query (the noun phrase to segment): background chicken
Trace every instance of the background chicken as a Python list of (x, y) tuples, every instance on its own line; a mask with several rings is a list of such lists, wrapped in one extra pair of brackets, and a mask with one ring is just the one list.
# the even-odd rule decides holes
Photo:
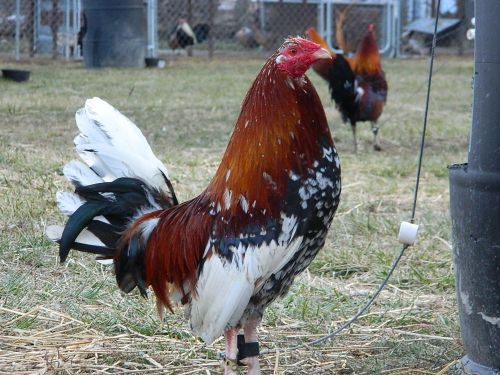
[(180, 19), (178, 23), (171, 33), (169, 39), (168, 43), (170, 48), (173, 49), (181, 48), (183, 49), (189, 46), (196, 44), (201, 43), (207, 39), (210, 29), (209, 25), (204, 23), (197, 24), (191, 28), (188, 22), (184, 19)]
[[(355, 151), (357, 152), (356, 123), (362, 121), (370, 121), (374, 137), (373, 146), (376, 151), (380, 151), (381, 149), (378, 137), (379, 129), (377, 122), (383, 110), (387, 97), (388, 86), (381, 63), (373, 25), (369, 25), (368, 30), (358, 46), (355, 55), (350, 59), (338, 54), (329, 49), (333, 59), (329, 61), (324, 60), (313, 64), (313, 69), (323, 78), (328, 81), (332, 100), (334, 100), (344, 122), (350, 121), (353, 134)], [(314, 28), (309, 28), (306, 33), (310, 39), (324, 47), (329, 47)]]
[[(100, 259), (113, 260), (118, 286), (127, 293), (137, 287), (143, 296), (151, 286), (155, 294), (160, 312), (179, 302), (185, 305), (193, 332), (209, 344), (224, 333), (226, 340), (225, 374), (233, 374), (238, 359), (247, 364), (249, 374), (259, 374), (257, 330), (265, 308), (275, 299), (288, 291), (296, 275), (306, 268), (324, 244), (327, 232), (339, 201), (340, 189), (340, 165), (320, 100), (313, 86), (304, 74), (311, 64), (322, 59), (331, 59), (330, 54), (315, 43), (297, 37), (287, 40), (267, 61), (245, 97), (238, 120), (218, 170), (206, 189), (198, 196), (184, 203), (178, 203), (165, 167), (155, 156), (139, 129), (110, 105), (98, 98), (90, 99), (75, 117), (80, 133), (75, 139), (76, 150), (85, 163), (71, 161), (62, 170), (75, 187), (75, 193), (64, 192), (57, 195), (58, 206), (69, 218), (65, 226), (50, 226), (47, 231), (48, 236), (59, 243), (61, 262), (66, 259), (71, 248), (97, 254)], [(245, 335), (236, 338), (241, 328)]]
[(260, 30), (256, 24), (252, 24), (251, 26), (244, 26), (238, 30), (235, 34), (235, 38), (242, 46), (246, 48), (251, 48), (262, 47), (267, 50), (273, 43), (273, 39), (266, 33)]

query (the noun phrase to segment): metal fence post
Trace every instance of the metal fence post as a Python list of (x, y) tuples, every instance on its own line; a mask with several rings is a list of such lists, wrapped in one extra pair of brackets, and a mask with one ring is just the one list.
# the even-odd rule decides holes
[[(192, 26), (193, 14), (193, 7), (192, 0), (188, 0), (186, 1), (187, 11), (187, 20), (188, 24)], [(193, 56), (193, 47), (194, 46), (190, 45), (186, 47), (186, 50), (189, 57)]]
[(265, 16), (266, 18), (265, 8), (265, 4), (263, 0), (259, 0), (259, 23), (260, 31), (264, 32), (265, 31), (266, 23)]
[(451, 165), (449, 170), (453, 249), (456, 277), (457, 299), (461, 329), (466, 355), (461, 361), (459, 370), (460, 374), (500, 375), (500, 107), (497, 102), (500, 95), (500, 32), (498, 25), (498, 16), (500, 12), (500, 2), (496, 0), (475, 1), (476, 26), (473, 115), (468, 157), (468, 164)]
[(65, 59), (69, 61), (70, 55), (70, 12), (71, 8), (70, 4), (70, 0), (66, 0), (65, 3), (66, 8), (65, 11), (65, 30), (64, 47), (64, 51)]
[(329, 0), (326, 5), (326, 40), (329, 46), (333, 46), (332, 39), (332, 32), (333, 26), (332, 24), (333, 18), (335, 14), (333, 3)]
[(147, 7), (148, 31), (148, 50), (147, 57), (157, 57), (157, 5), (156, 0), (148, 0)]
[(394, 7), (394, 13), (396, 18), (395, 25), (395, 31), (394, 35), (395, 39), (395, 50), (394, 57), (396, 58), (400, 57), (401, 47), (400, 49), (401, 37), (401, 22), (402, 18), (401, 13), (401, 9), (400, 2), (396, 1)]
[(214, 0), (209, 0), (209, 25), (210, 29), (208, 37), (208, 51), (210, 61), (213, 57), (214, 51), (214, 41), (215, 11), (215, 7)]
[(40, 13), (40, 0), (35, 0), (34, 11), (34, 18), (33, 35), (33, 39), (34, 49), (38, 54), (39, 34), (39, 30), (41, 22), (40, 17), (41, 17)]
[(21, 20), (20, 19), (21, 15), (20, 8), (20, 4), (21, 0), (16, 0), (16, 5), (15, 14), (16, 18), (15, 27), (15, 59), (18, 60), (20, 59), (20, 24)]
[(324, 1), (326, 0), (320, 0), (318, 5), (317, 12), (317, 25), (316, 25), (318, 32), (322, 35), (324, 35), (325, 29), (324, 23), (325, 21), (325, 6)]

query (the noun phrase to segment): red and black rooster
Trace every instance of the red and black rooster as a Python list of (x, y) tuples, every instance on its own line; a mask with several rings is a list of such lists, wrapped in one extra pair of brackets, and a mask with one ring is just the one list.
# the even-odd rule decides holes
[[(193, 332), (209, 344), (224, 333), (226, 340), (225, 374), (233, 374), (237, 363), (247, 364), (249, 374), (260, 374), (256, 327), (260, 324), (265, 308), (274, 300), (288, 291), (295, 277), (307, 267), (324, 244), (327, 232), (339, 202), (340, 188), (340, 165), (320, 99), (305, 73), (312, 64), (322, 59), (331, 59), (330, 54), (315, 43), (301, 38), (290, 38), (267, 61), (245, 97), (238, 120), (218, 170), (206, 189), (196, 197), (179, 205), (165, 167), (155, 156), (140, 130), (112, 106), (98, 98), (90, 99), (75, 115), (80, 134), (75, 138), (76, 151), (85, 162), (71, 161), (62, 170), (75, 187), (75, 193), (65, 192), (57, 194), (58, 206), (69, 218), (65, 226), (52, 226), (47, 229), (48, 237), (58, 242), (61, 261), (66, 259), (71, 249), (97, 254), (100, 259), (112, 259), (119, 288), (127, 293), (136, 288), (146, 297), (149, 286), (154, 290), (161, 313), (179, 302), (185, 305)], [(241, 328), (244, 334), (236, 337)]]
[(327, 44), (321, 37), (314, 28), (310, 28), (305, 32), (311, 40), (319, 44), (324, 48), (328, 49), (332, 56), (332, 61), (323, 60), (313, 64), (313, 69), (328, 82), (332, 100), (334, 100), (344, 122), (350, 122), (354, 139), (354, 148), (357, 153), (356, 122), (370, 121), (374, 139), (373, 147), (377, 151), (381, 150), (378, 138), (379, 127), (377, 123), (387, 99), (388, 86), (381, 63), (373, 26), (371, 23), (366, 34), (361, 41), (354, 56), (350, 59), (338, 54), (328, 48)]

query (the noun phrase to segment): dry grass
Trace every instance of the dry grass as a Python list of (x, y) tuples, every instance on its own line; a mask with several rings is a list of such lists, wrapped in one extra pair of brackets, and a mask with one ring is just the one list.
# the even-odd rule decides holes
[[(199, 193), (209, 180), (220, 159), (244, 94), (263, 61), (189, 61), (181, 59), (164, 70), (116, 70), (86, 71), (76, 64), (32, 65), (32, 81), (22, 85), (0, 81), (0, 373), (31, 374), (141, 373), (209, 374), (221, 372), (216, 353), (224, 347), (221, 340), (208, 347), (191, 336), (181, 310), (161, 323), (156, 318), (153, 300), (144, 301), (136, 293), (126, 296), (117, 291), (112, 273), (87, 255), (72, 253), (66, 265), (58, 265), (57, 248), (43, 237), (46, 224), (63, 221), (54, 204), (55, 191), (69, 188), (61, 175), (62, 164), (74, 157), (70, 144), (75, 134), (74, 113), (88, 96), (102, 96), (132, 118), (143, 130), (159, 156), (169, 168), (181, 200)], [(470, 114), (472, 62), (448, 58), (437, 61), (417, 220), (421, 225), (418, 244), (409, 250), (387, 288), (359, 321), (332, 341), (297, 351), (287, 351), (288, 347), (322, 336), (353, 315), (383, 278), (399, 248), (396, 237), (400, 221), (409, 218), (424, 103), (427, 60), (385, 61), (390, 88), (389, 101), (381, 120), (383, 153), (372, 152), (369, 125), (359, 126), (360, 154), (353, 155), (350, 128), (339, 123), (339, 117), (329, 102), (326, 85), (316, 76), (310, 74), (324, 101), (342, 161), (343, 175), (343, 197), (324, 250), (286, 296), (268, 309), (260, 332), (263, 349), (278, 350), (262, 356), (265, 374), (439, 374), (462, 353), (456, 313), (453, 270), (451, 263), (447, 164), (466, 160)]]

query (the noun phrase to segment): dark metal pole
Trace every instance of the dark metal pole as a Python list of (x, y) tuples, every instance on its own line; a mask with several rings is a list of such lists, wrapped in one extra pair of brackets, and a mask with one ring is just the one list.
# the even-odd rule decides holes
[(476, 28), (475, 47), (474, 92), (473, 115), (468, 158), (469, 164), (452, 165), (449, 170), (453, 249), (455, 266), (457, 295), (461, 329), (466, 355), (461, 360), (459, 372), (466, 374), (495, 375), (500, 374), (500, 42), (500, 29), (499, 24), (500, 0), (476, 0), (475, 5)]

